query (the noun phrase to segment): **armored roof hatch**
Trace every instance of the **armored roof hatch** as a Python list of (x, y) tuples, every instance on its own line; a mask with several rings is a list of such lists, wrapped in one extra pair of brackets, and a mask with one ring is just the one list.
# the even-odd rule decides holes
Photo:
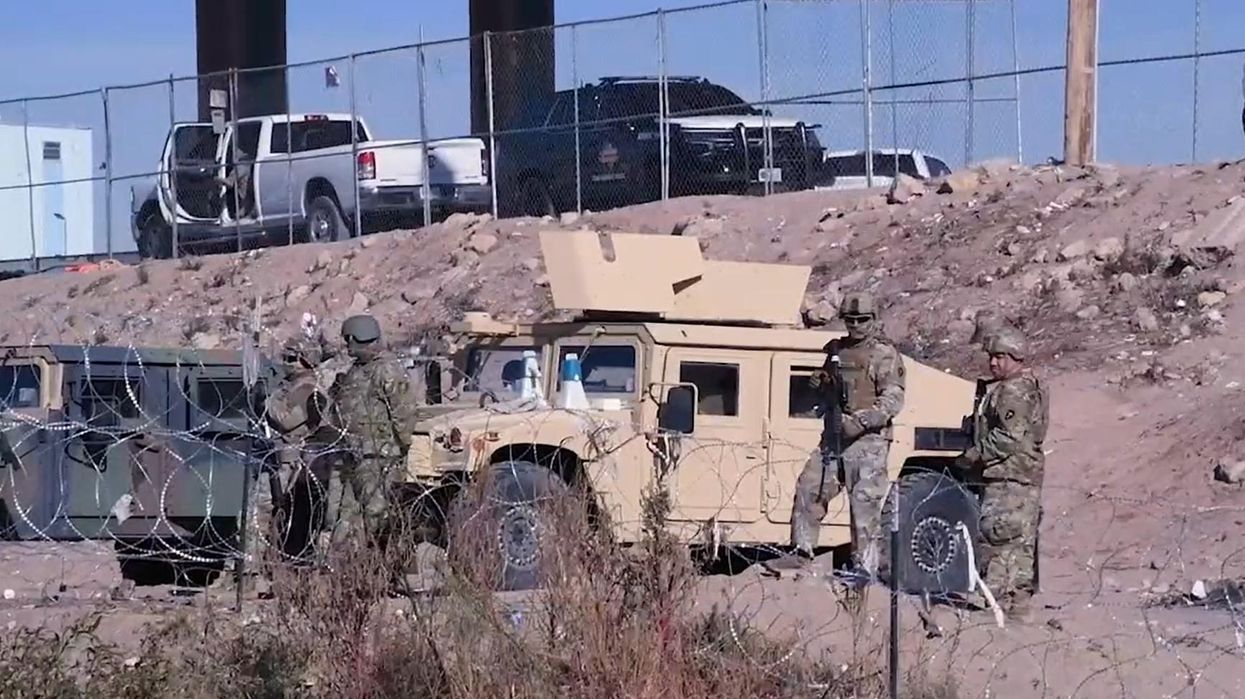
[[(803, 296), (812, 269), (799, 265), (704, 260), (697, 238), (643, 234), (545, 230), (539, 235), (555, 308), (595, 313), (654, 315), (667, 321), (735, 323), (770, 325), (799, 325)], [(607, 259), (604, 243), (612, 247), (612, 259)]]

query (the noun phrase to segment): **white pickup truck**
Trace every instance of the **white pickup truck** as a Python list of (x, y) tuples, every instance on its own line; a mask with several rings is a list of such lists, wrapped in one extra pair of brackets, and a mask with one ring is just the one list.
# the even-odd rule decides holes
[[(425, 158), (420, 141), (373, 141), (366, 123), (347, 114), (296, 114), (242, 118), (218, 135), (210, 123), (175, 123), (166, 139), (154, 184), (131, 189), (132, 233), (142, 257), (168, 258), (172, 252), (172, 224), (175, 219), (180, 249), (234, 242), (240, 234), (245, 243), (286, 241), (292, 227), (296, 240), (333, 241), (355, 236), (356, 210), (363, 232), (399, 226), (407, 219), (413, 227), (423, 221)], [(484, 142), (476, 137), (435, 141), (428, 146), (429, 208), (435, 214), (459, 211), (483, 212), (491, 209), (488, 157)]]

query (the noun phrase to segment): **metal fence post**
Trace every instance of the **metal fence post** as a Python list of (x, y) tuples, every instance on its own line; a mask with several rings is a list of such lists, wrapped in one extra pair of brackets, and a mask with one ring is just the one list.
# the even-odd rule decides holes
[(349, 57), (348, 71), (349, 87), (349, 100), (351, 119), (352, 168), (355, 173), (353, 177), (354, 203), (353, 222), (355, 236), (362, 236), (363, 232), (361, 217), (361, 204), (360, 187), (358, 175), (358, 116), (356, 104), (355, 69), (356, 55), (352, 53)]
[[(769, 102), (769, 86), (767, 24), (768, 3), (764, 0), (757, 0), (756, 5), (760, 78), (761, 86), (763, 150), (763, 165), (766, 175), (763, 182), (763, 193), (767, 196), (772, 193), (773, 160), (772, 143), (772, 131), (770, 113), (772, 108)], [(747, 147), (746, 130), (745, 131), (745, 148)]]
[(39, 262), (35, 219), (33, 169), (30, 148), (29, 103), (23, 99), (22, 103), (23, 115), (23, 129), (25, 160), (27, 180), (26, 188), (27, 190), (29, 227), (31, 246), (31, 264), (33, 272), (39, 272)]
[(861, 12), (862, 74), (865, 132), (865, 171), (867, 187), (873, 187), (873, 132), (871, 78), (871, 53), (872, 49), (871, 32), (870, 0), (860, 0)]
[(1016, 0), (1009, 0), (1013, 62), (1015, 100), (1014, 104), (1016, 125), (1017, 149), (1017, 163), (1023, 163), (1023, 136), (1021, 102), (1021, 84), (1020, 67), (1018, 55), (1017, 23), (1015, 6)]
[(423, 176), (421, 184), (421, 191), (423, 222), (425, 227), (431, 226), (431, 219), (430, 198), (431, 200), (429, 149), (425, 108), (426, 95), (425, 76), (425, 59), (423, 41), (423, 31), (420, 27), (420, 42), (417, 46), (417, 77), (418, 99), (418, 114), (420, 133), (421, 157), (423, 165)]
[(232, 188), (232, 196), (234, 203), (233, 219), (237, 252), (242, 252), (242, 239), (240, 226), (241, 208), (241, 201), (238, 169), (240, 164), (239, 159), (239, 137), (237, 105), (238, 97), (238, 72), (236, 68), (230, 68), (229, 79), (230, 132), (228, 137), (230, 146), (229, 158), (232, 162), (232, 173), (234, 180)]
[[(169, 98), (168, 102), (170, 123), (170, 155), (168, 163), (169, 193), (170, 198), (169, 209), (171, 213), (170, 232), (171, 238), (170, 242), (172, 259), (177, 259), (179, 255), (179, 237), (177, 179), (178, 170), (177, 143), (175, 130), (176, 124), (176, 105), (174, 76), (170, 72), (169, 79)], [(161, 188), (157, 179), (157, 196), (163, 196)]]
[[(294, 245), (294, 229), (295, 197), (293, 184), (292, 161), (292, 130), (293, 126), (292, 116), (287, 99), (286, 122), (286, 138), (285, 151), (287, 171), (285, 178), (287, 189), (287, 202), (289, 202), (289, 214), (287, 218), (287, 231), (288, 245)], [(310, 224), (304, 220), (304, 224), (310, 233)], [(288, 77), (288, 67), (282, 67), (286, 72)], [(304, 206), (309, 202), (303, 201)], [(310, 240), (310, 235), (306, 236)]]
[(659, 8), (657, 12), (657, 31), (659, 74), (659, 111), (658, 118), (660, 153), (661, 169), (661, 197), (663, 201), (668, 199), (669, 191), (669, 172), (670, 158), (667, 127), (668, 103), (665, 28), (665, 15), (664, 10)]
[(576, 31), (577, 25), (572, 24), (570, 28), (571, 36), (571, 71), (573, 91), (574, 117), (575, 161), (576, 195), (576, 212), (582, 214), (583, 210), (582, 201), (582, 163), (580, 114), (579, 103), (580, 89), (577, 68), (577, 44)]
[(975, 73), (975, 0), (967, 0), (965, 5), (966, 13), (966, 105), (965, 140), (965, 165), (966, 167), (973, 161), (974, 131), (975, 103), (975, 82), (973, 77)]
[(1194, 46), (1193, 69), (1193, 92), (1192, 115), (1192, 161), (1197, 163), (1198, 153), (1198, 126), (1199, 104), (1200, 60), (1200, 35), (1202, 0), (1194, 0)]
[(489, 136), (490, 182), (493, 218), (498, 218), (498, 203), (496, 154), (496, 135), (494, 97), (494, 83), (492, 63), (492, 32), (485, 32), (482, 39), (485, 43), (485, 50), (486, 94)]
[(105, 147), (105, 188), (106, 192), (105, 205), (105, 214), (106, 252), (109, 259), (113, 253), (112, 212), (112, 188), (113, 184), (112, 167), (112, 148), (109, 97), (109, 88), (101, 88), (101, 96), (103, 105)]

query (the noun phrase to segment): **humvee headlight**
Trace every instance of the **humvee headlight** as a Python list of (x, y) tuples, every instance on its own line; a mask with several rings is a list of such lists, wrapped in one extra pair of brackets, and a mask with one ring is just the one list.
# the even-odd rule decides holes
[(455, 449), (463, 449), (463, 436), (461, 430), (457, 427), (453, 427), (448, 434), (446, 442), (448, 448)]

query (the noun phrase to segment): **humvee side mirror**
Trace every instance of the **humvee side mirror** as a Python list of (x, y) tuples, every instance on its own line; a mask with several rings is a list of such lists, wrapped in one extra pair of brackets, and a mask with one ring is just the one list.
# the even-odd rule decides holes
[(695, 390), (692, 386), (673, 386), (668, 390), (665, 402), (661, 406), (658, 418), (659, 428), (666, 431), (688, 434), (694, 432), (696, 411)]

